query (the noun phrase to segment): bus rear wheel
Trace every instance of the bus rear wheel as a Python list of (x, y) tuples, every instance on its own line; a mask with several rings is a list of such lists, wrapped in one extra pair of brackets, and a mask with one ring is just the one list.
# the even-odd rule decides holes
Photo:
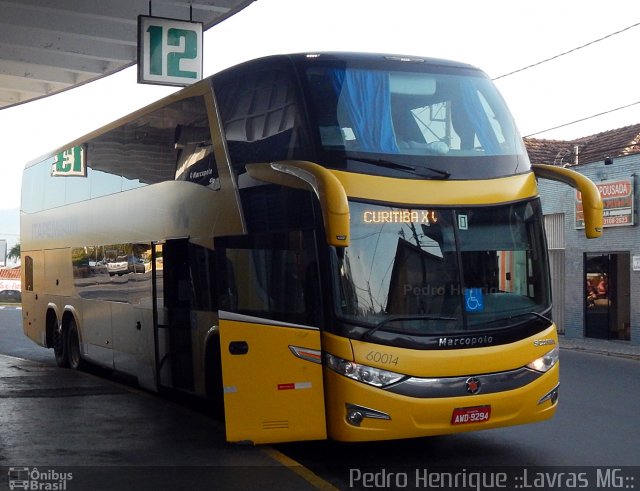
[(75, 321), (71, 320), (66, 330), (66, 348), (69, 366), (74, 370), (78, 370), (82, 369), (84, 364), (81, 355), (79, 335)]
[(62, 329), (54, 328), (53, 333), (53, 347), (55, 358), (56, 363), (58, 367), (66, 368), (69, 367), (69, 361), (67, 348), (67, 344), (65, 341), (64, 331)]

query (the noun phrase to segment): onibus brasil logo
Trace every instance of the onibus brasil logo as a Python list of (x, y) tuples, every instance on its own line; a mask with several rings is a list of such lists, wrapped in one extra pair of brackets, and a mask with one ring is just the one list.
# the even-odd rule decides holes
[(22, 489), (27, 490), (50, 491), (63, 491), (67, 490), (67, 482), (73, 480), (73, 475), (69, 472), (59, 472), (52, 469), (40, 470), (36, 467), (32, 468), (26, 467), (9, 467), (8, 474), (9, 486), (10, 490)]

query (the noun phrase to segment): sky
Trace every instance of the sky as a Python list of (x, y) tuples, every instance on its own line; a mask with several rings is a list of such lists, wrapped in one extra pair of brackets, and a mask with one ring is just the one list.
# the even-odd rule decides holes
[[(626, 0), (538, 0), (531, 2), (508, 0), (449, 0), (445, 2), (428, 0), (258, 0), (242, 11), (205, 32), (204, 71), (205, 76), (242, 61), (269, 54), (314, 51), (368, 51), (443, 58), (469, 63), (483, 69), (494, 81), (510, 107), (522, 135), (553, 139), (572, 139), (640, 122), (640, 67), (635, 56), (640, 40), (640, 3)], [(5, 149), (4, 169), (0, 183), (0, 239), (17, 240), (17, 233), (1, 211), (19, 209), (21, 173), (25, 163), (76, 138), (173, 92), (174, 88), (137, 84), (136, 66), (60, 94), (0, 111), (0, 133)], [(569, 54), (504, 77), (500, 76), (572, 50)], [(627, 109), (609, 112), (613, 109), (636, 103)], [(584, 118), (589, 118), (579, 124), (563, 125)], [(608, 115), (590, 117), (606, 111)]]

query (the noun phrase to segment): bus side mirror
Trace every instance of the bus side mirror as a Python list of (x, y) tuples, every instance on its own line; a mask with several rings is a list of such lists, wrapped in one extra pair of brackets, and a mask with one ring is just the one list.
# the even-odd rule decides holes
[(329, 170), (315, 163), (303, 161), (281, 161), (281, 162), (246, 164), (246, 170), (250, 177), (267, 182), (298, 188), (305, 188), (309, 187), (314, 191), (320, 202), (326, 234), (327, 244), (338, 247), (348, 247), (350, 240), (350, 219), (349, 204), (344, 188), (339, 180)]
[(588, 178), (578, 172), (558, 166), (542, 164), (533, 164), (532, 169), (536, 177), (564, 183), (576, 189), (581, 193), (585, 227), (585, 234), (587, 238), (596, 238), (602, 236), (603, 226), (603, 203), (598, 189), (594, 183)]

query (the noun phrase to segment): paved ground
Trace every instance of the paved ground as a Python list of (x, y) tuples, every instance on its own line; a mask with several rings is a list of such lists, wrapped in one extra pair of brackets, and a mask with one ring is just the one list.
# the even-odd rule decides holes
[(270, 447), (260, 447), (231, 445), (225, 442), (223, 424), (205, 415), (166, 399), (86, 373), (66, 370), (0, 354), (0, 489), (7, 489), (10, 484), (10, 476), (16, 477), (25, 468), (42, 484), (57, 482), (69, 472), (72, 476), (64, 488), (41, 487), (41, 489), (100, 490), (147, 489), (151, 490), (212, 489), (254, 490), (315, 489), (325, 486), (307, 470)]
[[(332, 489), (331, 485), (272, 448), (231, 445), (225, 442), (223, 423), (166, 399), (86, 373), (57, 369), (51, 361), (54, 355), (43, 349), (51, 359), (47, 364), (20, 358), (20, 353), (13, 356), (0, 355), (0, 489), (8, 489), (11, 476), (16, 477), (26, 469), (39, 479), (40, 484), (71, 475), (64, 489), (70, 490), (171, 489), (272, 490), (293, 489)], [(560, 336), (560, 345), (563, 350), (575, 350), (640, 360), (640, 346), (633, 346), (629, 342), (588, 339), (573, 339)]]

